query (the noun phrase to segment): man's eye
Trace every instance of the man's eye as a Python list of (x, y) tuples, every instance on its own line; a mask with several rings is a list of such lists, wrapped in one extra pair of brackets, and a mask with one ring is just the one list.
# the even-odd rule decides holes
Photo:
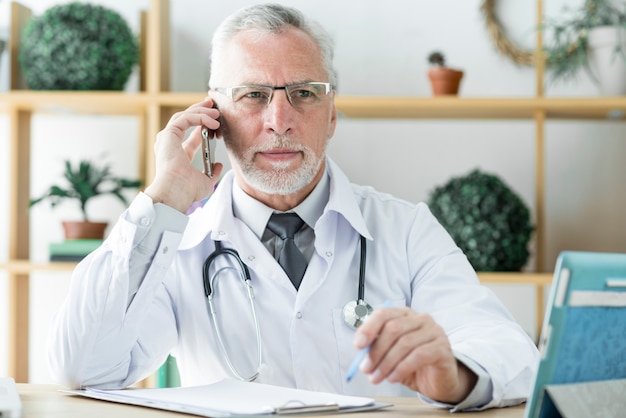
[(245, 96), (246, 98), (255, 99), (267, 98), (267, 94), (261, 91), (249, 91)]
[(310, 99), (317, 98), (317, 96), (315, 92), (311, 90), (305, 89), (298, 89), (293, 92), (292, 95), (293, 98), (304, 99)]

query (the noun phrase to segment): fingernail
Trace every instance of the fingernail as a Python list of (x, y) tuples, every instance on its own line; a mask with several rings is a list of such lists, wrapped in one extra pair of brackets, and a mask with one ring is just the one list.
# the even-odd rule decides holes
[(381, 374), (380, 370), (377, 369), (371, 374), (369, 378), (370, 382), (374, 383), (378, 383), (381, 379)]
[(365, 346), (367, 341), (365, 335), (357, 333), (358, 334), (355, 334), (353, 342), (354, 344), (357, 348), (361, 348)]

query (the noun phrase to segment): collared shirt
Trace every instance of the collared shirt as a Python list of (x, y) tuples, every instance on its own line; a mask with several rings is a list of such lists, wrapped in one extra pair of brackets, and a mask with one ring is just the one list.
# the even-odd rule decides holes
[(53, 373), (67, 386), (126, 387), (157, 369), (171, 351), (177, 358), (182, 382), (186, 385), (206, 384), (231, 376), (216, 336), (213, 320), (223, 332), (229, 357), (244, 376), (256, 370), (255, 327), (246, 290), (231, 257), (220, 256), (206, 274), (213, 282), (216, 316), (209, 314), (204, 293), (203, 267), (217, 240), (236, 250), (250, 272), (263, 349), (259, 382), (311, 390), (374, 396), (398, 396), (415, 394), (402, 385), (383, 382), (375, 386), (360, 373), (348, 384), (345, 376), (356, 351), (352, 343), (354, 331), (343, 322), (342, 309), (345, 303), (356, 298), (359, 264), (359, 234), (367, 238), (366, 289), (365, 299), (376, 309), (389, 299), (393, 306), (408, 306), (418, 312), (428, 312), (445, 331), (457, 359), (469, 359), (490, 377), (491, 399), (482, 408), (515, 404), (524, 401), (530, 392), (538, 360), (537, 348), (492, 292), (480, 284), (469, 262), (424, 204), (412, 204), (369, 188), (351, 184), (343, 172), (328, 158), (329, 199), (314, 227), (314, 250), (301, 285), (298, 291), (252, 229), (233, 214), (233, 173), (226, 174), (208, 203), (187, 218), (164, 205), (154, 205), (146, 195), (137, 196), (102, 246), (79, 264), (73, 275), (69, 297), (53, 321), (51, 329), (50, 363)]
[[(270, 217), (276, 211), (253, 198), (243, 191), (236, 181), (233, 184), (233, 212), (236, 217), (242, 220), (263, 243), (277, 260), (284, 241), (270, 231), (266, 227)], [(314, 241), (315, 237), (313, 228), (323, 213), (324, 207), (328, 201), (329, 193), (329, 176), (326, 172), (312, 191), (299, 205), (290, 211), (298, 214), (306, 224), (296, 235), (294, 241), (308, 262), (311, 258), (314, 250)]]

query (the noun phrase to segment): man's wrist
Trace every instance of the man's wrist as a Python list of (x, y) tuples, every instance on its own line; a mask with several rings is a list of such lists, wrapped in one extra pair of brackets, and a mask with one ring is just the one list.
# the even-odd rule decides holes
[(493, 387), (490, 375), (485, 370), (482, 366), (467, 356), (458, 352), (453, 350), (457, 363), (474, 376), (473, 385), (471, 386), (467, 396), (454, 406), (450, 412), (454, 412), (464, 410), (476, 410), (491, 402), (493, 395)]
[(144, 190), (144, 194), (145, 194), (152, 199), (153, 204), (164, 204), (184, 214), (185, 214), (193, 202), (187, 200), (182, 194), (172, 193), (172, 188), (168, 187), (162, 188), (153, 183)]

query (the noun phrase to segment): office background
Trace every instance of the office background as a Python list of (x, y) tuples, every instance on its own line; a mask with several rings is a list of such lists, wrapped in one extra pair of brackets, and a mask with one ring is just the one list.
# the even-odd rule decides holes
[[(383, 2), (368, 0), (283, 0), (284, 4), (296, 6), (321, 22), (335, 36), (340, 95), (430, 96), (427, 55), (434, 50), (442, 50), (450, 66), (465, 70), (460, 95), (470, 97), (534, 97), (536, 76), (532, 68), (519, 66), (497, 53), (486, 31), (479, 9), (481, 0), (390, 0)], [(430, 192), (453, 176), (462, 175), (477, 167), (503, 178), (535, 212), (534, 125), (531, 120), (352, 120), (342, 117), (328, 151), (356, 183), (369, 184), (413, 202), (426, 200)], [(626, 193), (624, 189), (626, 144), (624, 122), (550, 121), (546, 125), (546, 263), (551, 266), (562, 249), (626, 252)], [(137, 151), (134, 143), (140, 126), (135, 117), (75, 115), (59, 108), (33, 115), (32, 128), (31, 192), (34, 196), (61, 179), (62, 161), (69, 157), (76, 162), (79, 158), (104, 159), (111, 162), (116, 174), (132, 177), (137, 171)], [(209, 40), (216, 25), (231, 12), (254, 1), (171, 0), (172, 72), (171, 86), (174, 91), (204, 91), (207, 85)], [(31, 275), (30, 382), (38, 383), (51, 382), (45, 361), (47, 324), (68, 289), (69, 273), (44, 273)], [(68, 203), (53, 211), (45, 204), (31, 210), (31, 259), (46, 262), (48, 243), (62, 240), (61, 219), (80, 216), (77, 208)], [(534, 45), (535, 1), (500, 0), (496, 10), (512, 41), (530, 50)], [(0, 232), (0, 260), (7, 260), (8, 205), (1, 203), (8, 200), (9, 125), (6, 114), (0, 113)], [(534, 294), (531, 286), (492, 285), (527, 331), (534, 337)], [(565, 97), (597, 96), (597, 89), (584, 73), (574, 83), (549, 85), (545, 95)], [(136, 33), (139, 27), (139, 11), (148, 8), (149, 0), (96, 0), (122, 14)], [(0, 376), (7, 374), (6, 274), (0, 270)], [(113, 222), (123, 209), (120, 203), (105, 196), (89, 210), (97, 217)], [(558, 17), (564, 4), (579, 5), (584, 0), (544, 0), (545, 14)], [(68, 1), (20, 0), (37, 16), (53, 5)], [(9, 0), (0, 0), (0, 38), (7, 37)], [(0, 56), (0, 91), (8, 90), (8, 53)], [(135, 73), (125, 89), (135, 91), (139, 82)], [(224, 149), (218, 149), (218, 159), (225, 160)], [(526, 270), (536, 269), (532, 257)]]

